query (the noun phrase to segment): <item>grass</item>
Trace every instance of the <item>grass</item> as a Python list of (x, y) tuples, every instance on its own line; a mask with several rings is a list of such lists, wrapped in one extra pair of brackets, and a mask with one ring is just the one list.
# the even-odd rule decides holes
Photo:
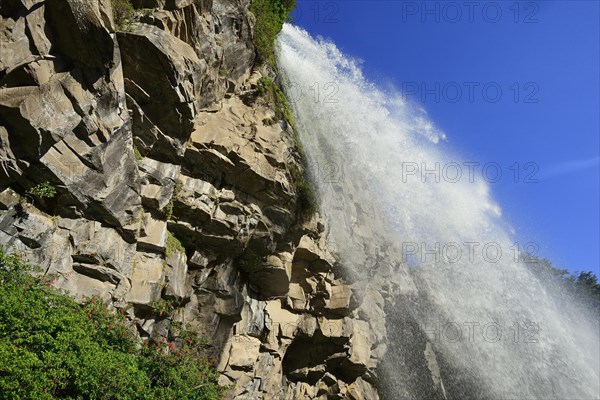
[(144, 158), (141, 154), (138, 148), (134, 145), (133, 147), (134, 157), (136, 161), (140, 161)]
[(167, 231), (166, 254), (167, 257), (169, 257), (175, 253), (175, 252), (179, 252), (183, 254), (185, 254), (185, 249), (184, 247), (178, 239), (169, 231)]
[(296, 0), (253, 0), (250, 7), (250, 10), (256, 18), (254, 39), (254, 43), (257, 49), (259, 58), (259, 62), (268, 63), (274, 67), (275, 63), (274, 48), (276, 37), (281, 30), (284, 22), (289, 19), (289, 15), (296, 5)]

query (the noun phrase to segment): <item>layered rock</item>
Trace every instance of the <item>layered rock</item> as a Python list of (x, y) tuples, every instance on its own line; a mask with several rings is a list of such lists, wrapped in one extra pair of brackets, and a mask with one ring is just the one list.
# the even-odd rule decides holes
[[(317, 215), (301, 218), (296, 203), (298, 194), (291, 170), (300, 168), (290, 156), (295, 145), (290, 125), (277, 120), (273, 106), (257, 94), (257, 81), (273, 73), (257, 64), (252, 38), (254, 18), (248, 13), (249, 0), (136, 0), (134, 6), (152, 9), (138, 12), (129, 30), (116, 32), (109, 0), (3, 0), (0, 23), (0, 242), (9, 251), (21, 252), (45, 274), (56, 276), (56, 286), (79, 298), (97, 295), (116, 307), (126, 307), (129, 320), (143, 339), (172, 336), (171, 322), (178, 322), (207, 336), (217, 359), (222, 384), (230, 387), (228, 399), (377, 399), (372, 384), (384, 336), (371, 332), (375, 323), (362, 317), (363, 300), (356, 288), (341, 277), (332, 244), (327, 242), (328, 223)], [(46, 181), (57, 193), (52, 197), (37, 193), (35, 188)]]

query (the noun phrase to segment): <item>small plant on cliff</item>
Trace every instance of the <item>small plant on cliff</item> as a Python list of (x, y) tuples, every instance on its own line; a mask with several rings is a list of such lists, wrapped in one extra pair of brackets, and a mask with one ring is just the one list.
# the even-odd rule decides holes
[(133, 6), (129, 0), (111, 0), (115, 25), (117, 30), (125, 31), (130, 30), (135, 11)]
[[(277, 119), (280, 120), (285, 120), (290, 126), (294, 126), (293, 112), (285, 94), (279, 85), (277, 85), (270, 77), (261, 77), (257, 84), (257, 94), (265, 99), (269, 103), (274, 105)], [(270, 125), (270, 124), (263, 121), (266, 125)]]
[(178, 195), (183, 187), (183, 183), (182, 181), (178, 179), (175, 184), (173, 193), (170, 200), (169, 201), (165, 207), (161, 210), (164, 214), (166, 218), (166, 220), (170, 220), (173, 214), (174, 206), (174, 200)]
[(185, 254), (185, 249), (184, 247), (179, 240), (169, 231), (167, 231), (166, 252), (166, 256), (169, 257), (174, 254), (174, 252), (178, 251), (179, 252)]
[(310, 216), (316, 212), (317, 208), (317, 203), (313, 188), (310, 182), (297, 164), (292, 164), (288, 164), (288, 169), (292, 177), (297, 193), (297, 202), (298, 212), (300, 216), (305, 217)]
[(126, 323), (125, 310), (113, 312), (98, 298), (84, 299), (82, 304), (54, 289), (55, 278), (32, 275), (33, 268), (16, 255), (8, 255), (0, 246), (0, 399), (143, 399), (147, 400), (178, 399), (193, 399), (216, 400), (221, 398), (222, 391), (216, 383), (217, 375), (203, 352), (198, 335), (177, 339), (151, 342), (139, 348), (139, 342), (130, 332)]
[(161, 316), (168, 316), (172, 314), (176, 307), (174, 300), (169, 300), (161, 299), (151, 304), (152, 309)]
[(281, 31), (283, 24), (289, 17), (290, 12), (296, 7), (296, 0), (253, 0), (250, 7), (250, 11), (256, 16), (254, 42), (261, 62), (266, 62), (274, 66), (275, 64), (274, 49), (274, 45), (277, 34)]
[[(294, 134), (294, 140), (298, 154), (301, 163), (305, 163), (305, 158), (300, 141), (296, 134), (292, 109), (283, 90), (270, 77), (261, 77), (258, 82), (256, 91), (257, 95), (262, 97), (269, 103), (274, 105), (276, 120), (285, 120), (291, 128)], [(312, 184), (306, 175), (296, 163), (289, 163), (288, 168), (297, 192), (297, 196), (298, 212), (301, 217), (306, 217), (312, 215), (317, 209), (317, 203)], [(264, 119), (262, 124), (269, 125), (275, 123), (273, 118)]]
[(144, 158), (141, 154), (141, 153), (138, 148), (134, 145), (133, 148), (134, 157), (136, 161), (140, 161)]
[(261, 257), (252, 250), (247, 248), (238, 259), (238, 266), (244, 271), (249, 274), (257, 272), (264, 269), (264, 263)]
[(29, 194), (39, 198), (39, 199), (52, 198), (57, 194), (56, 189), (53, 185), (48, 182), (44, 182), (37, 185), (29, 189), (27, 192)]

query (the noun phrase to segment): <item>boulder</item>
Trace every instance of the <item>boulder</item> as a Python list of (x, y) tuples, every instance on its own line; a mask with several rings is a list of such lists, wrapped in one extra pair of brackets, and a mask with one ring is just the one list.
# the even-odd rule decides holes
[[(256, 122), (266, 115), (264, 109), (248, 107), (235, 97), (226, 101), (221, 112), (203, 112), (198, 115), (196, 126), (191, 136), (191, 144), (186, 150), (183, 167), (188, 175), (202, 178), (208, 181), (223, 180), (227, 184), (259, 200), (269, 206), (276, 204), (285, 204), (293, 199), (293, 194), (289, 176), (286, 176), (284, 154), (286, 146), (285, 133), (280, 125), (265, 126)], [(288, 211), (288, 224), (292, 216)]]
[(295, 311), (303, 311), (307, 309), (307, 299), (303, 289), (301, 285), (297, 283), (290, 283), (289, 288), (288, 295), (287, 299), (289, 299), (287, 303), (290, 308)]
[(4, 0), (0, 5), (0, 16), (7, 18), (11, 18), (15, 19), (29, 10), (36, 4), (41, 2), (44, 0)]
[(294, 254), (294, 261), (302, 261), (307, 263), (310, 270), (317, 272), (326, 272), (331, 271), (333, 261), (333, 257), (328, 253), (327, 248), (323, 240), (319, 241), (315, 241), (310, 235), (305, 235), (301, 237)]
[(272, 255), (267, 257), (267, 261), (262, 268), (252, 271), (249, 276), (250, 281), (260, 292), (264, 296), (268, 298), (286, 295), (288, 293), (291, 274), (291, 263), (288, 256), (283, 255)]
[(350, 400), (365, 400), (378, 399), (379, 397), (374, 387), (363, 379), (359, 377), (352, 383), (342, 390), (342, 393), (345, 393)]

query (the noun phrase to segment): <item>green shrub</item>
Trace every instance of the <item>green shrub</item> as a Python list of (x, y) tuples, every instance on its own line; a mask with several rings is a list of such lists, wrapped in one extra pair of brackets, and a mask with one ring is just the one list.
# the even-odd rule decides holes
[(52, 198), (57, 194), (56, 189), (53, 185), (48, 182), (43, 182), (29, 189), (27, 192), (29, 194), (39, 198), (39, 199)]
[(124, 31), (129, 30), (134, 16), (135, 11), (133, 6), (129, 0), (111, 0), (115, 25), (117, 30)]
[(97, 298), (88, 299), (82, 304), (52, 288), (53, 278), (32, 276), (32, 268), (15, 255), (7, 255), (0, 246), (0, 399), (162, 399), (193, 399), (218, 400), (222, 393), (216, 382), (217, 376), (194, 336), (181, 340), (148, 343), (139, 350), (136, 340), (126, 327), (124, 311), (113, 313)]
[(250, 7), (250, 11), (256, 16), (254, 42), (261, 62), (267, 62), (273, 66), (275, 65), (274, 50), (274, 45), (277, 35), (281, 30), (284, 22), (289, 18), (289, 14), (296, 7), (296, 0), (253, 0)]
[(155, 312), (159, 314), (159, 316), (168, 316), (172, 314), (175, 309), (175, 302), (172, 300), (159, 299), (161, 300), (152, 303), (151, 306)]
[(310, 216), (316, 212), (317, 208), (317, 202), (312, 185), (299, 166), (295, 164), (288, 164), (288, 170), (290, 171), (297, 194), (297, 202), (298, 212), (300, 216), (305, 217)]

